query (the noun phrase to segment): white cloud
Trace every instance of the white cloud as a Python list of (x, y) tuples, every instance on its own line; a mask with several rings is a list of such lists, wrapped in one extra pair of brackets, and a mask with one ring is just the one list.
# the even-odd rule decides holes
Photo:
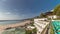
[(18, 16), (20, 15), (15, 15), (14, 13), (8, 12), (1, 12), (0, 10), (0, 20), (16, 20), (17, 19), (18, 20), (22, 18), (23, 17)]
[(12, 13), (8, 12), (5, 14), (9, 14), (8, 15)]
[[(9, 7), (7, 3), (8, 0), (0, 0), (0, 20), (12, 20), (12, 19), (22, 19), (23, 18), (22, 15), (17, 15), (19, 13), (17, 12), (18, 10), (17, 9), (9, 9), (9, 8), (6, 8)], [(16, 12), (13, 11), (16, 11)], [(7, 6), (7, 7), (6, 6)], [(16, 12), (17, 12), (17, 13)]]

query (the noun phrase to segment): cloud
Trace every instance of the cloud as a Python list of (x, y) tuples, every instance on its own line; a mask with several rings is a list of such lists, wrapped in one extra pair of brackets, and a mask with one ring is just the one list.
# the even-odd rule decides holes
[(14, 9), (14, 11), (19, 11), (16, 9)]
[(10, 12), (4, 12), (0, 11), (0, 20), (18, 20), (23, 18), (18, 15)]
[(8, 12), (5, 14), (9, 14), (8, 15), (12, 13)]

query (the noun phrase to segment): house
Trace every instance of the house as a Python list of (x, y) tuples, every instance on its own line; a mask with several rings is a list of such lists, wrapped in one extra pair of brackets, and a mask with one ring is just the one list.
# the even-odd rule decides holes
[(56, 19), (58, 17), (55, 15), (53, 15), (53, 12), (47, 12), (44, 14), (48, 17), (46, 18), (51, 18)]
[(28, 30), (32, 30), (36, 27), (32, 26), (27, 26), (27, 27)]

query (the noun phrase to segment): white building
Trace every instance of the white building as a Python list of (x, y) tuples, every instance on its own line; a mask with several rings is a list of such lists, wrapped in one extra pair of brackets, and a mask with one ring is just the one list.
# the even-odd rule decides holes
[(55, 15), (53, 15), (53, 12), (47, 12), (44, 14), (48, 17), (46, 18), (52, 18), (54, 19), (59, 18)]
[(49, 15), (48, 18), (51, 18), (56, 19), (58, 17), (55, 15)]
[(27, 26), (27, 29), (30, 30), (34, 29), (36, 27), (32, 26)]
[(40, 19), (34, 19), (34, 24), (37, 29), (37, 34), (41, 34), (42, 32), (49, 23), (50, 22), (43, 21), (47, 19), (48, 18), (42, 18)]

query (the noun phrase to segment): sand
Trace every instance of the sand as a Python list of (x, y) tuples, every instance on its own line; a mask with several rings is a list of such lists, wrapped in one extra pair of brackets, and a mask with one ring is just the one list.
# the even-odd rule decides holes
[(13, 27), (23, 26), (28, 23), (29, 25), (31, 21), (30, 20), (26, 20), (28, 21), (24, 21), (19, 23), (13, 24), (11, 24), (7, 25), (9, 24), (5, 25), (0, 25), (0, 34), (1, 34), (1, 32), (5, 30), (5, 29), (10, 27), (15, 28)]

